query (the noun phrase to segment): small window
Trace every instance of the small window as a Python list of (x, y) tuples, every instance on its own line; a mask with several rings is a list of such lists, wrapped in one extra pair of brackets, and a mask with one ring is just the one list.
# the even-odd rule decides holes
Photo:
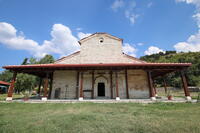
[(101, 43), (103, 43), (104, 39), (102, 38), (100, 38), (99, 41)]

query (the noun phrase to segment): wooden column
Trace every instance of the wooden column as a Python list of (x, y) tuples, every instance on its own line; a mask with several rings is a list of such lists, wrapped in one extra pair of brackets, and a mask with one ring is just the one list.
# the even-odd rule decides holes
[(52, 90), (53, 84), (53, 72), (50, 77), (50, 85), (49, 90), (48, 99), (52, 98), (51, 97)]
[(118, 74), (116, 70), (115, 75), (116, 83), (115, 81), (116, 87), (116, 99), (119, 98), (119, 94), (118, 85)]
[(92, 71), (92, 87), (91, 98), (94, 99), (94, 71)]
[(189, 91), (186, 77), (184, 71), (179, 72), (181, 73), (181, 77), (183, 85), (184, 91), (186, 97), (189, 96), (190, 96), (190, 92)]
[(79, 95), (80, 93), (79, 98), (81, 101), (83, 97), (83, 72), (81, 72), (80, 87), (80, 90)]
[(111, 70), (110, 73), (110, 89), (111, 93), (110, 91), (111, 95), (111, 99), (113, 99), (113, 87), (112, 76), (113, 72)]
[(153, 83), (151, 75), (151, 71), (147, 71), (148, 82), (149, 86), (150, 97), (153, 98), (151, 97), (155, 97), (155, 94), (153, 88)]
[(12, 100), (13, 91), (14, 89), (14, 85), (16, 80), (17, 72), (14, 72), (13, 75), (11, 83), (8, 90), (7, 99), (5, 100)]
[(164, 84), (165, 94), (167, 94), (167, 86), (166, 81), (167, 80), (163, 79)]
[(47, 73), (45, 78), (44, 81), (44, 92), (43, 97), (46, 98), (47, 98), (47, 92), (49, 80), (49, 78), (48, 80), (49, 74)]
[(155, 86), (155, 82), (152, 78), (153, 82), (153, 88), (155, 96), (157, 96), (157, 90)]
[(79, 74), (80, 74), (78, 70), (77, 72), (76, 85), (76, 97), (78, 100), (79, 96), (79, 94), (78, 96), (79, 92)]
[(38, 92), (36, 92), (40, 95), (42, 83), (43, 79), (41, 77), (39, 83)]
[(125, 77), (126, 87), (126, 91), (127, 99), (129, 99), (129, 92), (128, 85), (128, 81), (127, 68), (125, 71)]

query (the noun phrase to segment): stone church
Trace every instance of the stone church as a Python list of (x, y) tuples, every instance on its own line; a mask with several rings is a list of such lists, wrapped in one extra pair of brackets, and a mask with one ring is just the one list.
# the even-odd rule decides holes
[(156, 92), (153, 80), (159, 76), (163, 76), (174, 71), (181, 70), (181, 75), (184, 86), (184, 90), (186, 97), (190, 97), (184, 72), (192, 64), (188, 63), (149, 63), (123, 53), (122, 48), (123, 40), (119, 38), (106, 33), (96, 33), (84, 38), (79, 41), (80, 46), (80, 50), (72, 54), (59, 59), (52, 64), (22, 65), (4, 66), (3, 68), (7, 69), (14, 72), (13, 79), (11, 83), (14, 83), (10, 87), (8, 93), (8, 100), (11, 99), (15, 80), (17, 73), (21, 72), (36, 75), (44, 80), (44, 94), (42, 100), (53, 99), (77, 99), (81, 100), (86, 99), (114, 99), (118, 100), (123, 99), (139, 99), (150, 98), (155, 100)]

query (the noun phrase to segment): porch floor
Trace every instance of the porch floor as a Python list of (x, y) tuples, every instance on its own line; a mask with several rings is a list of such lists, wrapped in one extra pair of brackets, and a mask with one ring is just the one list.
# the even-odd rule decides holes
[[(34, 103), (79, 103), (84, 102), (101, 103), (126, 103), (130, 102), (137, 103), (150, 103), (163, 102), (167, 102), (178, 103), (189, 102), (184, 98), (173, 98), (173, 100), (169, 100), (165, 97), (162, 97), (162, 98), (154, 100), (148, 99), (122, 99), (118, 100), (112, 99), (86, 99), (79, 101), (81, 100), (75, 99), (49, 99), (45, 101), (44, 101), (40, 99), (30, 99), (25, 101), (24, 99), (14, 99), (11, 101), (0, 101), (3, 102), (17, 102)], [(191, 100), (190, 102), (195, 103), (193, 102), (197, 102), (197, 100)]]

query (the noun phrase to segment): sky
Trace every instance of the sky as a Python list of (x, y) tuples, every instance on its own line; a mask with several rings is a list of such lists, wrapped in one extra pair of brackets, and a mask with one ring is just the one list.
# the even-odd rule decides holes
[[(52, 54), (56, 59), (70, 54), (80, 49), (78, 42), (80, 39), (96, 32), (105, 32), (123, 39), (123, 51), (130, 55), (138, 58), (145, 55), (149, 55), (170, 50), (175, 50), (178, 52), (193, 52), (200, 51), (200, 0), (83, 0), (4, 0), (0, 0), (0, 66), (9, 65), (16, 65), (21, 64), (24, 58), (34, 57), (39, 59), (43, 57), (47, 54)], [(1, 72), (4, 69), (0, 69)]]

